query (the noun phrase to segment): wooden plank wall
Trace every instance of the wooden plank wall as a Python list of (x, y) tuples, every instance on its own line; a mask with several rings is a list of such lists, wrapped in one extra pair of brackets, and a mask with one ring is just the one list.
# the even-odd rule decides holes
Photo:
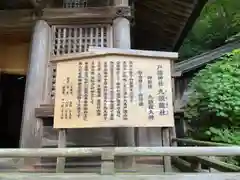
[(26, 35), (22, 34), (17, 34), (20, 36), (16, 39), (16, 35), (0, 35), (1, 42), (0, 43), (0, 70), (3, 72), (11, 74), (16, 74), (25, 75), (27, 71), (28, 66), (29, 54), (29, 46), (30, 38), (26, 37), (23, 37)]

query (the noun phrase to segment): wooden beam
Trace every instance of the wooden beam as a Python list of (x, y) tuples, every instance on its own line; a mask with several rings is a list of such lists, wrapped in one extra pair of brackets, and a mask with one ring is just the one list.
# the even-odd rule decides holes
[(202, 164), (204, 164), (210, 167), (223, 172), (240, 172), (240, 167), (229, 163), (226, 163), (216, 159), (212, 159), (208, 157), (194, 157), (194, 159), (195, 159)]
[(178, 50), (183, 42), (188, 33), (192, 28), (194, 24), (194, 23), (199, 16), (204, 6), (207, 2), (209, 0), (195, 0), (192, 2), (195, 2), (195, 6), (189, 18), (187, 19), (185, 25), (184, 23), (184, 27), (180, 32), (177, 38), (178, 38), (175, 42), (173, 49), (173, 51), (178, 51)]
[(176, 138), (171, 141), (175, 142), (184, 143), (188, 145), (192, 145), (205, 146), (238, 146), (233, 144), (219, 143), (207, 141), (203, 141), (191, 139), (177, 138)]
[(53, 118), (54, 116), (54, 105), (50, 104), (49, 105), (47, 104), (45, 105), (40, 105), (40, 106), (35, 108), (35, 117), (38, 118), (42, 118), (44, 119), (49, 118)]
[[(30, 61), (27, 75), (25, 91), (24, 99), (23, 112), (20, 142), (20, 146), (23, 148), (39, 148), (41, 144), (42, 137), (42, 122), (40, 119), (36, 118), (34, 114), (35, 108), (39, 106), (42, 102), (44, 97), (44, 87), (45, 77), (47, 66), (49, 59), (49, 50), (50, 28), (46, 22), (42, 20), (38, 20), (36, 24), (33, 32), (31, 48), (30, 57), (29, 61)], [(24, 163), (30, 165), (36, 161), (32, 159), (29, 159), (30, 161)]]
[(126, 6), (124, 7), (114, 7), (108, 6), (110, 7), (98, 7), (78, 8), (59, 8), (53, 9), (47, 8), (43, 9), (43, 13), (41, 18), (47, 21), (48, 23), (53, 24), (61, 24), (65, 23), (70, 24), (76, 22), (79, 24), (81, 21), (85, 21), (87, 20), (92, 21), (96, 23), (99, 23), (99, 21), (104, 20), (108, 21), (112, 20), (118, 16), (119, 11), (126, 12), (120, 16), (124, 16), (129, 17), (131, 16), (130, 12), (130, 8)]
[(51, 173), (2, 173), (0, 175), (0, 179), (3, 180), (20, 180), (18, 179), (31, 180), (33, 179), (38, 180), (65, 180), (69, 179), (74, 180), (204, 180), (239, 180), (240, 178), (240, 173), (175, 173), (171, 174), (153, 175), (142, 175), (138, 174), (126, 175), (122, 174), (112, 175), (87, 174), (71, 173), (62, 174), (62, 173), (57, 174)]
[(190, 15), (186, 18), (185, 19), (184, 25), (180, 27), (180, 29), (177, 35), (174, 43), (173, 44), (172, 48), (174, 49), (174, 48), (178, 42), (180, 38), (181, 34), (182, 36), (183, 31), (189, 20), (191, 16), (194, 11), (194, 10), (197, 5), (197, 1), (193, 1), (193, 7), (191, 8), (191, 12), (187, 14)]
[[(49, 118), (53, 118), (54, 116), (54, 104), (41, 104), (40, 106), (35, 108), (35, 117), (38, 118), (47, 119), (49, 120)], [(179, 109), (175, 108), (175, 112), (179, 112)]]
[(10, 28), (13, 29), (26, 29), (30, 28), (34, 25), (35, 19), (33, 15), (33, 11), (32, 9), (28, 9), (26, 10), (0, 10), (0, 31), (9, 30)]
[[(114, 147), (110, 150), (114, 156), (119, 156), (123, 157), (130, 156), (182, 156), (186, 157), (197, 156), (240, 156), (240, 146), (234, 146), (230, 147)], [(31, 157), (97, 157), (102, 155), (102, 153), (107, 151), (110, 152), (109, 148), (99, 147), (95, 147), (91, 148), (29, 148), (7, 149), (0, 149), (0, 158), (10, 158)]]
[(173, 165), (177, 168), (182, 172), (200, 172), (200, 171), (193, 168), (192, 168), (190, 163), (178, 157), (172, 157), (171, 160), (173, 161), (171, 161)]
[[(34, 9), (20, 10), (0, 10), (0, 29), (5, 28), (5, 29), (14, 28), (28, 28), (32, 27), (35, 22), (39, 18), (46, 21), (49, 25), (58, 24), (70, 24), (95, 23), (112, 22), (113, 19), (119, 16), (131, 17), (130, 8), (126, 6), (116, 7), (112, 7), (108, 7), (74, 8), (44, 8), (42, 11), (42, 16), (37, 18), (34, 14)], [(118, 12), (121, 11), (121, 13)]]
[(219, 58), (223, 55), (227, 53), (232, 51), (232, 50), (240, 48), (240, 40), (238, 40), (224, 45), (215, 49), (205, 52), (201, 54), (185, 60), (177, 63), (175, 65), (175, 72), (184, 73), (194, 70), (207, 64), (208, 63), (212, 62), (214, 60)]

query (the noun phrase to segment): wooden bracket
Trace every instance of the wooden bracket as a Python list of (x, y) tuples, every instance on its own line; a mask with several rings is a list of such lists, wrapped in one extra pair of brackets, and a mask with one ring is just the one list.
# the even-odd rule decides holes
[(115, 13), (116, 17), (123, 17), (127, 18), (131, 17), (131, 8), (128, 6), (117, 6), (115, 7), (116, 9), (116, 15)]

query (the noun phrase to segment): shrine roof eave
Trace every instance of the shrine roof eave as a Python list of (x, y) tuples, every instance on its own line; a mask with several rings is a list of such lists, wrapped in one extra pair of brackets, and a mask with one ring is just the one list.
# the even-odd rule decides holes
[(157, 50), (174, 51), (178, 51), (178, 50), (186, 37), (189, 31), (191, 31), (192, 27), (199, 16), (207, 0), (147, 0), (136, 0), (135, 7), (136, 9), (134, 14), (136, 27), (135, 26), (134, 31), (136, 49), (146, 49)]
[[(134, 20), (132, 27), (132, 47), (135, 49), (153, 50), (162, 51), (178, 51), (185, 38), (200, 14), (207, 0), (150, 0), (132, 0), (134, 2), (134, 11), (132, 11), (132, 15)], [(43, 3), (39, 8), (35, 2), (38, 2), (35, 0), (0, 0), (0, 9), (5, 10), (24, 10), (28, 19), (29, 18), (31, 18), (31, 10), (45, 7)], [(22, 21), (16, 22), (22, 26), (16, 29), (18, 30), (21, 29), (25, 30), (27, 29), (31, 29), (34, 22), (29, 20), (30, 23), (23, 23)], [(49, 17), (55, 19), (59, 18), (64, 11), (63, 10), (58, 12), (57, 17)], [(71, 15), (71, 18), (75, 12), (73, 11), (72, 13), (64, 14), (61, 16)], [(10, 20), (5, 23), (8, 24), (12, 24)], [(59, 23), (64, 23), (60, 18)], [(5, 28), (7, 33), (10, 28)], [(44, 2), (49, 2), (51, 1), (41, 0)], [(54, 16), (55, 11), (51, 12)], [(130, 4), (133, 4), (131, 0), (130, 1)], [(0, 24), (1, 28), (4, 25)], [(27, 20), (24, 17), (23, 20)], [(26, 11), (29, 10), (30, 12)]]

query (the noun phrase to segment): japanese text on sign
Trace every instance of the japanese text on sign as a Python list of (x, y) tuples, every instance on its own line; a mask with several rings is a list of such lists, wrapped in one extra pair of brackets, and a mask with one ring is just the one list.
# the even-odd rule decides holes
[(173, 110), (170, 65), (170, 60), (153, 60), (146, 57), (146, 60), (130, 57), (122, 57), (116, 56), (96, 58), (83, 60), (65, 61), (57, 63), (57, 73), (54, 124), (54, 128), (76, 128), (111, 127), (166, 127), (173, 126)]

